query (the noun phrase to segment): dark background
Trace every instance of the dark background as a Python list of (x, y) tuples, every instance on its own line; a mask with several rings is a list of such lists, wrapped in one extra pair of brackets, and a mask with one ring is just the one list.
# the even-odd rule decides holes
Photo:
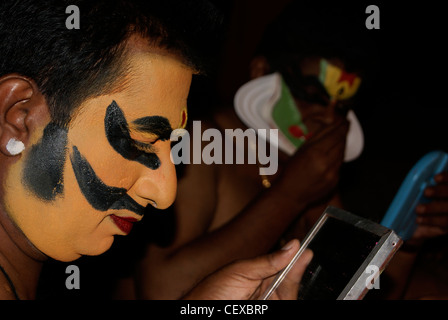
[[(357, 107), (356, 113), (363, 127), (365, 136), (365, 146), (363, 154), (356, 160), (344, 166), (341, 185), (344, 199), (348, 209), (354, 213), (380, 221), (406, 174), (420, 157), (432, 150), (439, 149), (448, 151), (448, 128), (447, 124), (448, 114), (446, 80), (445, 72), (446, 50), (444, 46), (444, 11), (438, 2), (424, 2), (416, 3), (401, 1), (364, 1), (340, 1), (339, 3), (360, 16), (362, 21), (368, 17), (364, 9), (372, 3), (380, 8), (380, 30), (368, 30), (363, 23), (359, 25), (361, 36), (372, 45), (371, 79), (363, 82), (362, 104)], [(220, 1), (214, 1), (226, 14), (226, 33), (220, 55), (219, 65), (216, 75), (215, 87), (219, 99), (230, 105), (237, 88), (248, 80), (248, 65), (266, 25), (273, 20), (290, 0), (258, 0)], [(324, 7), (326, 2), (320, 1)]]

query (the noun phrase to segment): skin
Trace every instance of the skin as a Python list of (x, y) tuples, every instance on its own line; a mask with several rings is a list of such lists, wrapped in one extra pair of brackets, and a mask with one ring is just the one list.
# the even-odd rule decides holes
[[(316, 205), (307, 214), (311, 218), (302, 220), (298, 227), (292, 234), (299, 239), (323, 211), (336, 185), (339, 168), (342, 162), (348, 123), (343, 116), (338, 115), (335, 103), (324, 106), (297, 101), (305, 123), (314, 136), (290, 159), (282, 153), (279, 173), (269, 179), (274, 183), (270, 189), (263, 191), (258, 165), (187, 165), (185, 175), (179, 182), (179, 189), (175, 204), (177, 223), (177, 233), (171, 246), (162, 248), (155, 245), (149, 245), (144, 259), (139, 267), (136, 283), (137, 297), (147, 299), (175, 299), (186, 293), (197, 281), (218, 268), (236, 259), (244, 259), (268, 252), (276, 244), (287, 229), (296, 218), (303, 214), (310, 204)], [(226, 111), (216, 114), (213, 123), (208, 123), (210, 127), (225, 129), (246, 128), (233, 112)], [(259, 60), (254, 62), (251, 70), (253, 79), (268, 72), (268, 66)], [(312, 67), (303, 70), (306, 74), (318, 76), (319, 72), (318, 63), (320, 59), (316, 58)], [(171, 276), (174, 272), (178, 275), (174, 280)]]

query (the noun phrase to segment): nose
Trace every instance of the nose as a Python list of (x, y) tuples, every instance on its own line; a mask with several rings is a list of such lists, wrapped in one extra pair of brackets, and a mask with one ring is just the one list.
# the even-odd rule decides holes
[(139, 169), (137, 175), (138, 176), (135, 182), (128, 192), (128, 193), (135, 201), (144, 206), (149, 204), (159, 209), (167, 209), (174, 201), (176, 196), (177, 182), (176, 173), (174, 165), (170, 159), (170, 151), (171, 153), (170, 141), (160, 141), (157, 146), (158, 151), (157, 154), (160, 160), (160, 166), (154, 170), (139, 164), (138, 163)]

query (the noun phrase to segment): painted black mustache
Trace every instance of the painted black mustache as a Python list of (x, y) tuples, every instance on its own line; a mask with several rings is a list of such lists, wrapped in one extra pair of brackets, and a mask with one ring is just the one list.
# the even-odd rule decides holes
[(75, 176), (80, 187), (82, 193), (93, 208), (100, 211), (106, 211), (110, 209), (117, 210), (125, 209), (133, 212), (139, 215), (143, 216), (145, 212), (145, 208), (139, 204), (128, 195), (126, 189), (108, 186), (102, 182), (100, 178), (95, 173), (93, 169), (86, 159), (81, 154), (76, 146), (73, 146), (73, 152), (70, 157)]

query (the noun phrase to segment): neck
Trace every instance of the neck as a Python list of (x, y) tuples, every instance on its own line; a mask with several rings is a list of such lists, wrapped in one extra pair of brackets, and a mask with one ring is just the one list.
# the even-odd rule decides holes
[(26, 237), (16, 225), (11, 221), (6, 213), (0, 209), (0, 265), (11, 281), (5, 285), (14, 286), (10, 289), (15, 291), (20, 299), (34, 299), (36, 292), (42, 266), (47, 257), (30, 243)]

